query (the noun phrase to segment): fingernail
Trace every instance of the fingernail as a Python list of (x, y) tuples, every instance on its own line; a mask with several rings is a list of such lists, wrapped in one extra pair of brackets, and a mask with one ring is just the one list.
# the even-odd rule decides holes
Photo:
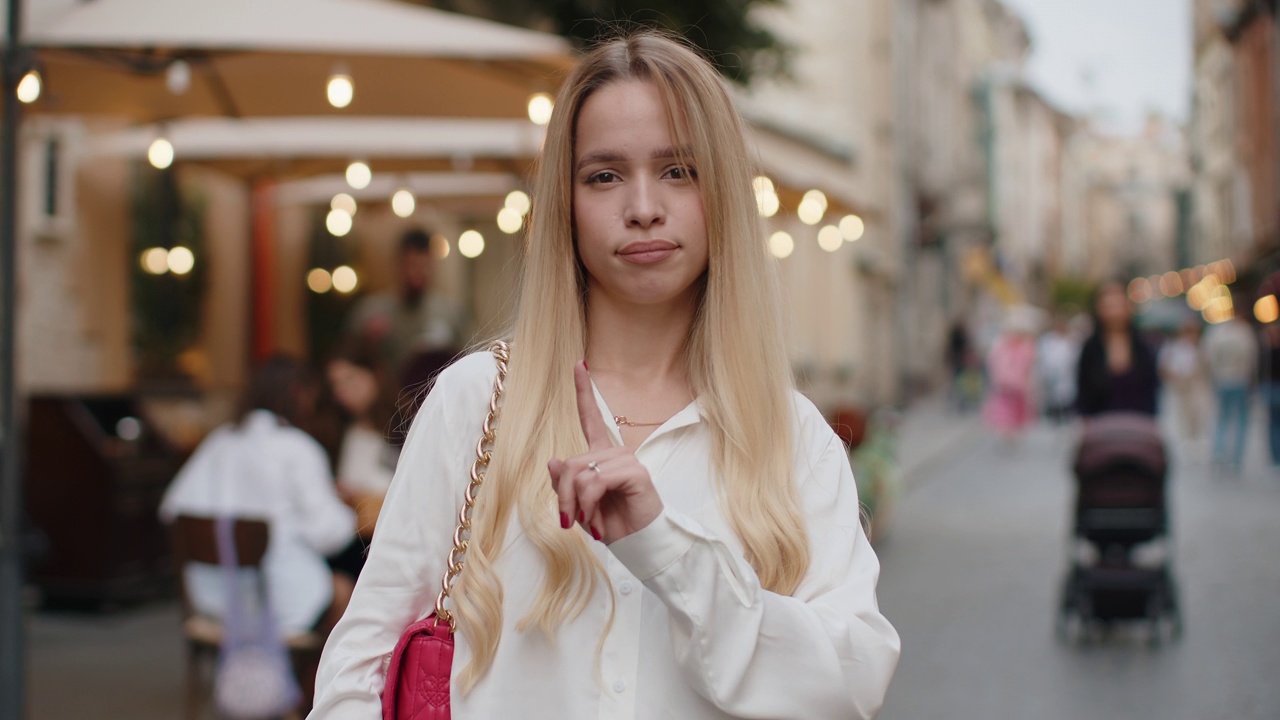
[(584, 512), (580, 510), (578, 514), (578, 522), (584, 524), (585, 524), (585, 516)]
[(560, 522), (562, 529), (568, 529), (571, 525), (569, 517), (566, 513), (562, 512), (560, 514)]
[(590, 533), (596, 541), (601, 541), (602, 537), (601, 533), (592, 525), (590, 528)]

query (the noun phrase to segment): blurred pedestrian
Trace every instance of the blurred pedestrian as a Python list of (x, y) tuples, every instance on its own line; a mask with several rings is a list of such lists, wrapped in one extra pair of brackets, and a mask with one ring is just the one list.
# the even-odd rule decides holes
[(1085, 418), (1108, 412), (1134, 412), (1155, 415), (1158, 407), (1159, 380), (1155, 353), (1141, 339), (1133, 323), (1133, 309), (1124, 284), (1115, 280), (1105, 282), (1096, 289), (1093, 300), (1094, 330), (1082, 347), (1077, 370), (1077, 390), (1076, 411)]
[(1271, 464), (1273, 468), (1280, 469), (1280, 323), (1273, 322), (1266, 325), (1263, 332), (1264, 344), (1264, 351), (1262, 356), (1264, 389), (1268, 412), (1268, 434)]
[[(338, 497), (326, 454), (318, 442), (294, 426), (304, 375), (303, 366), (291, 359), (276, 356), (253, 369), (239, 421), (217, 428), (202, 442), (166, 490), (159, 512), (162, 520), (170, 523), (180, 515), (265, 519), (270, 525), (269, 545), (263, 560), (269, 603), (280, 631), (290, 635), (313, 630), (327, 632), (345, 609), (352, 587), (351, 581), (331, 572), (324, 558), (348, 544), (355, 534), (355, 513)], [(189, 598), (196, 611), (220, 619), (226, 611), (227, 592), (221, 567), (193, 562), (183, 570)]]
[(347, 332), (376, 347), (384, 365), (396, 377), (414, 352), (458, 347), (461, 341), (462, 313), (456, 305), (437, 291), (434, 283), (437, 260), (431, 236), (426, 230), (414, 228), (407, 231), (401, 237), (396, 260), (397, 288), (372, 294), (363, 298), (353, 309), (347, 323)]
[(560, 87), (537, 166), (524, 272), (505, 382), (491, 353), (472, 353), (441, 373), (413, 424), (353, 601), (323, 652), (314, 718), (379, 717), (387, 659), (404, 628), (433, 608), (463, 493), (495, 387), (503, 388), (494, 446), (479, 493), (458, 584), (441, 605), (457, 623), (457, 665), (408, 679), (397, 690), (447, 696), (456, 717), (554, 719), (611, 716), (697, 720), (757, 717), (872, 718), (880, 708), (897, 662), (900, 640), (874, 600), (878, 562), (860, 524), (856, 485), (844, 447), (815, 406), (794, 392), (773, 270), (761, 243), (761, 222), (751, 190), (753, 164), (731, 96), (717, 71), (697, 51), (653, 32), (603, 42), (583, 56)]
[(953, 407), (960, 412), (966, 412), (973, 408), (979, 396), (978, 389), (974, 385), (975, 374), (980, 385), (980, 371), (977, 367), (975, 350), (967, 327), (963, 320), (956, 319), (949, 330), (947, 339), (946, 358), (950, 374), (949, 399)]
[(1037, 362), (1045, 412), (1053, 421), (1062, 422), (1069, 416), (1076, 396), (1076, 365), (1079, 359), (1080, 345), (1069, 331), (1067, 320), (1064, 316), (1056, 315), (1051, 326), (1040, 338), (1037, 350)]
[(1169, 391), (1168, 396), (1188, 457), (1199, 460), (1206, 455), (1207, 428), (1212, 401), (1211, 384), (1206, 361), (1200, 345), (1201, 321), (1193, 316), (1185, 321), (1177, 337), (1166, 343), (1158, 355), (1160, 377)]
[(996, 339), (989, 353), (987, 361), (990, 386), (984, 416), (990, 427), (1007, 440), (1016, 439), (1035, 418), (1034, 389), (1036, 373), (1036, 333), (1037, 318), (1033, 308), (1023, 306), (1011, 309), (1007, 315), (1004, 332)]
[(1259, 346), (1254, 330), (1247, 317), (1248, 307), (1242, 298), (1235, 298), (1233, 317), (1225, 322), (1212, 325), (1204, 332), (1203, 347), (1209, 372), (1217, 399), (1217, 418), (1213, 447), (1213, 462), (1228, 470), (1239, 471), (1243, 462), (1252, 402), (1251, 395), (1257, 376)]

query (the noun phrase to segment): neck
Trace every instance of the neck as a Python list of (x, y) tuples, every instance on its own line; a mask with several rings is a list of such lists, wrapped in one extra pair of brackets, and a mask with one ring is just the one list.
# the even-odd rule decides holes
[(634, 380), (643, 385), (659, 380), (686, 382), (685, 348), (694, 316), (694, 309), (691, 294), (660, 305), (636, 305), (622, 302), (594, 288), (588, 291), (587, 318), (587, 363), (593, 373), (605, 373), (625, 381)]

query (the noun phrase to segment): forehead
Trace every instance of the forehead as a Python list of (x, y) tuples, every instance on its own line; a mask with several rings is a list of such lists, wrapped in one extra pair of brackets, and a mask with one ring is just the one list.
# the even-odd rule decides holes
[(676, 146), (676, 138), (672, 137), (667, 104), (657, 86), (652, 82), (640, 80), (622, 80), (608, 83), (588, 96), (579, 112), (575, 129), (575, 157), (594, 150), (606, 149), (627, 154), (646, 154), (651, 150)]

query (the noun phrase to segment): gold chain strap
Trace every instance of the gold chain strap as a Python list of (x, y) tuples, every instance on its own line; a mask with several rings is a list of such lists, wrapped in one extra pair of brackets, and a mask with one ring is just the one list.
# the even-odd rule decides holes
[(450, 632), (456, 632), (456, 620), (444, 605), (462, 569), (471, 529), (476, 493), (483, 483), (491, 457), (495, 437), (496, 423), (500, 411), (499, 402), (503, 392), (508, 368), (509, 348), (505, 342), (497, 341), (490, 348), (498, 367), (498, 371), (489, 405), (489, 411), (484, 421), (481, 437), (476, 446), (476, 457), (470, 472), (470, 481), (465, 493), (464, 501), (458, 515), (458, 524), (453, 536), (453, 546), (449, 553), (447, 567), (441, 582), (441, 590), (436, 600), (435, 609), (436, 618), (449, 624)]

